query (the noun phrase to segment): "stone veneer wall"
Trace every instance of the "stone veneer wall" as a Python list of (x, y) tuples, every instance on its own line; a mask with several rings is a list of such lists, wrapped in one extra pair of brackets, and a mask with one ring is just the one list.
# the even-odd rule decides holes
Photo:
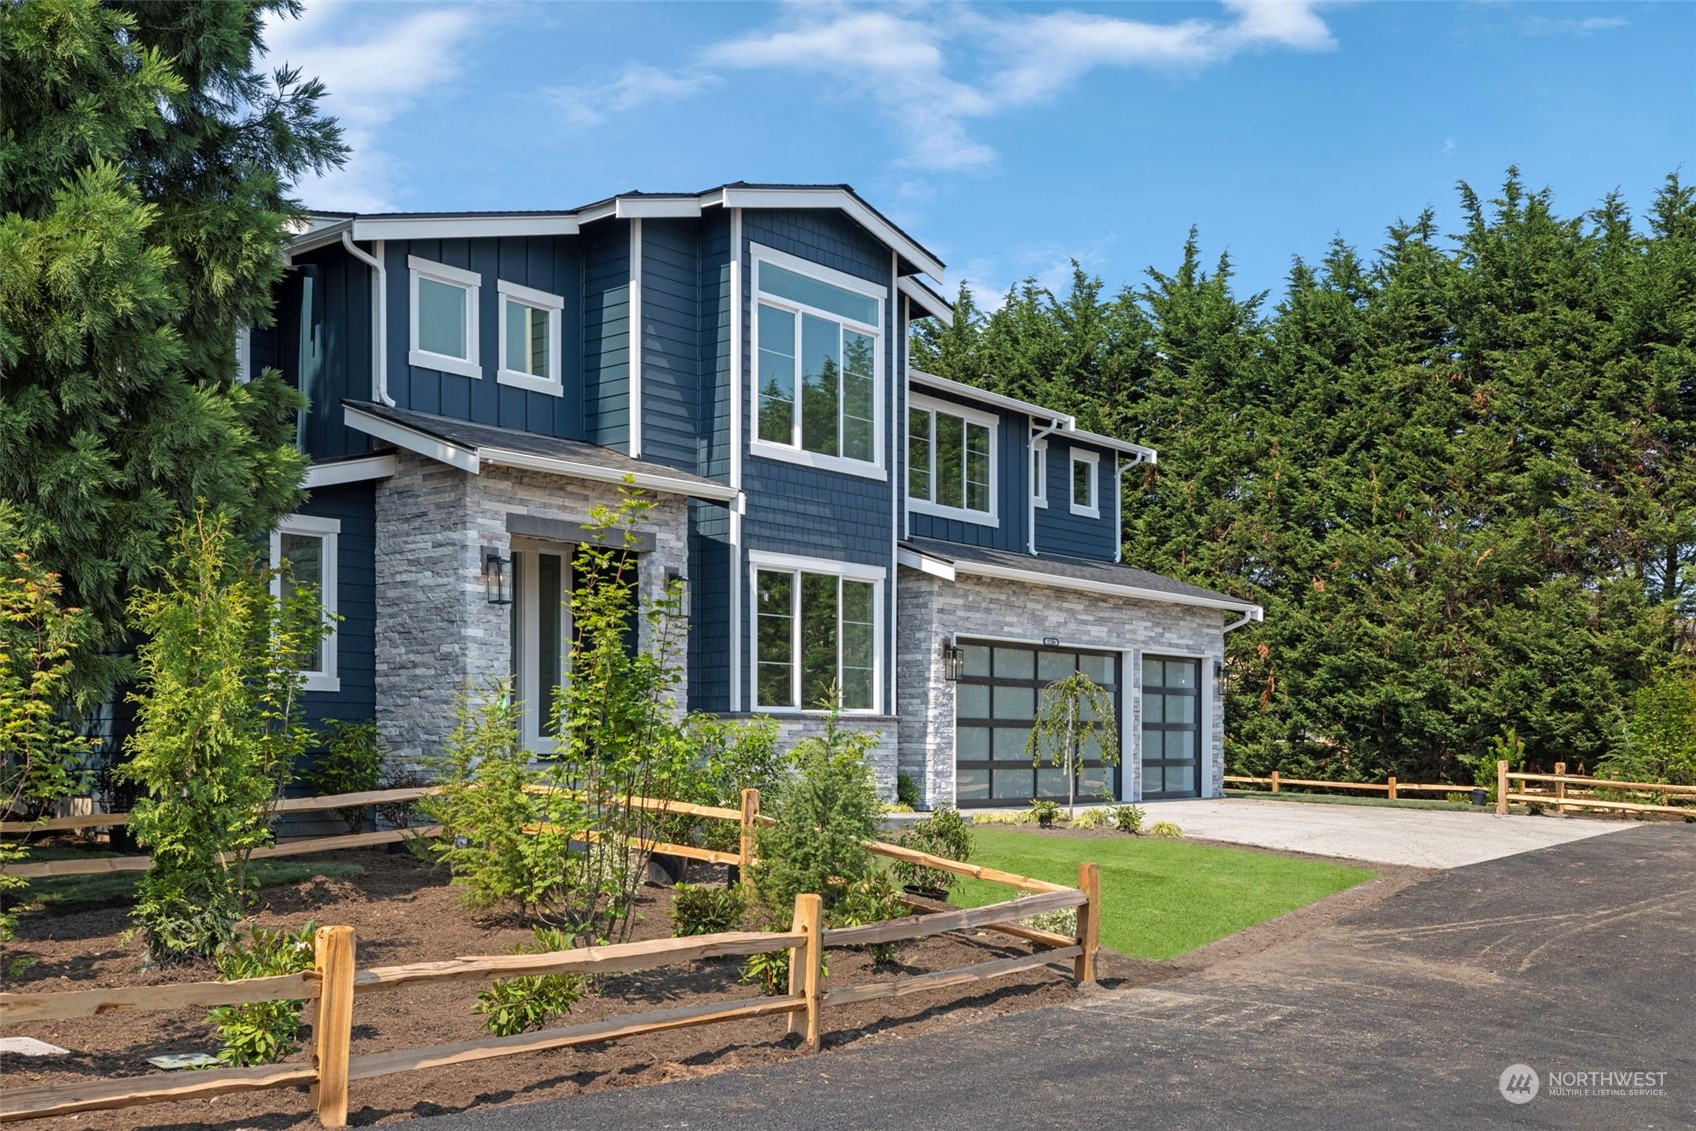
[[(618, 490), (611, 485), (516, 469), (489, 467), (477, 476), (402, 450), (395, 475), (379, 483), (376, 492), (376, 707), (379, 736), (395, 760), (410, 764), (437, 752), (454, 725), (455, 697), (466, 687), (479, 688), (510, 673), (510, 607), (489, 604), (481, 574), (481, 549), (487, 545), (510, 557), (507, 513), (520, 513), (582, 523), (595, 505), (615, 503)], [(667, 568), (686, 572), (687, 507), (681, 496), (659, 495), (637, 529), (655, 536), (655, 551), (641, 556), (639, 583), (644, 596), (661, 591)], [(674, 692), (679, 707), (686, 702), (687, 687), (681, 682)]]
[(953, 582), (903, 567), (898, 576), (897, 696), (899, 723), (898, 768), (914, 776), (928, 805), (954, 804), (955, 685), (943, 677), (941, 642), (951, 636), (1001, 638), (1032, 642), (1051, 637), (1076, 647), (1130, 652), (1124, 676), (1128, 719), (1123, 719), (1123, 786), (1127, 798), (1141, 797), (1140, 732), (1141, 655), (1145, 652), (1202, 656), (1202, 676), (1208, 699), (1207, 751), (1203, 764), (1207, 789), (1218, 796), (1223, 772), (1223, 705), (1221, 691), (1212, 675), (1213, 660), (1223, 659), (1223, 617), (1219, 611), (961, 575)]

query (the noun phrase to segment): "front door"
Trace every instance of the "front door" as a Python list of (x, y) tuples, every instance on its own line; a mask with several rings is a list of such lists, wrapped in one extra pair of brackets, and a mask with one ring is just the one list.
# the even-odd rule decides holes
[(1200, 797), (1201, 712), (1200, 707), (1200, 660), (1146, 655), (1143, 660), (1142, 717), (1142, 795), (1144, 799)]
[(538, 753), (552, 753), (554, 742), (551, 722), (554, 702), (565, 678), (569, 657), (570, 610), (566, 603), (570, 592), (570, 548), (546, 543), (516, 543), (511, 551), (514, 599), (511, 609), (511, 628), (513, 693), (521, 708), (521, 731), (526, 747)]

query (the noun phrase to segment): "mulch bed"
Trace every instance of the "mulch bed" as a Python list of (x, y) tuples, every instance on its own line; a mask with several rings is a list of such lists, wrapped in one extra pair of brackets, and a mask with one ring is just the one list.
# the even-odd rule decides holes
[[(355, 1082), (350, 1090), (350, 1121), (356, 1126), (392, 1123), (419, 1116), (690, 1078), (802, 1056), (783, 1019), (768, 1016), (642, 1036), (615, 1043), (515, 1056)], [(317, 859), (360, 864), (364, 876), (318, 879), (266, 890), (256, 919), (261, 926), (296, 928), (306, 920), (356, 928), (359, 967), (508, 952), (531, 937), (509, 917), (478, 917), (462, 908), (445, 875), (406, 855), (359, 849)], [(126, 906), (26, 913), (4, 955), (5, 990), (38, 992), (161, 984), (214, 978), (209, 964), (143, 971), (140, 940), (122, 937), (129, 924)], [(167, 1013), (115, 1013), (96, 1018), (7, 1026), (0, 1035), (35, 1037), (72, 1050), (73, 1056), (48, 1059), (0, 1057), (0, 1089), (148, 1073), (147, 1057), (167, 1052), (216, 1052), (217, 1040), (199, 1009)], [(986, 983), (832, 1008), (823, 1014), (825, 1049), (913, 1036), (1079, 998), (1067, 962)], [(482, 983), (424, 983), (356, 999), (353, 1055), (486, 1037), (471, 1007)], [(317, 1128), (304, 1088), (291, 1088), (32, 1121), (40, 1129), (220, 1128), (229, 1131)], [(754, 987), (738, 984), (739, 959), (726, 958), (608, 978), (560, 1024), (574, 1024), (661, 1008), (758, 996)], [(827, 988), (954, 968), (1031, 951), (1028, 945), (1005, 935), (949, 934), (899, 945), (894, 968), (875, 968), (862, 951), (829, 951)], [(1128, 958), (1103, 951), (1097, 968), (1102, 986), (1117, 988), (1163, 982), (1195, 967)], [(669, 936), (671, 890), (651, 885), (642, 891), (636, 939)], [(696, 868), (690, 879), (722, 880), (722, 870)]]

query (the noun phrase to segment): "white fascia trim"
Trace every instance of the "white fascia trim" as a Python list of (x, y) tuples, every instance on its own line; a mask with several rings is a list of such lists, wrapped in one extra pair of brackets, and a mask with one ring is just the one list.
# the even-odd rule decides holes
[(493, 216), (358, 218), (352, 221), (354, 240), (388, 239), (430, 239), (576, 235), (580, 229), (577, 213), (551, 213), (525, 216)]
[(956, 569), (951, 563), (907, 549), (897, 549), (897, 565), (920, 571), (953, 583), (956, 579)]
[(374, 480), (393, 476), (398, 469), (398, 458), (391, 453), (377, 455), (314, 465), (308, 468), (302, 486), (307, 490), (342, 484)]
[(1009, 397), (914, 369), (908, 374), (911, 383), (947, 392), (995, 407), (1053, 422), (1070, 431), (1075, 424), (1075, 418), (1042, 406)]
[[(1100, 458), (1098, 453), (1073, 447), (1069, 450), (1068, 471), (1068, 497), (1070, 514), (1096, 519), (1100, 518)], [(1091, 501), (1089, 506), (1080, 506), (1076, 500), (1076, 466), (1081, 463), (1090, 465)]]
[(459, 469), (470, 474), (479, 474), (481, 465), (476, 450), (463, 447), (371, 415), (351, 406), (344, 406), (344, 420), (347, 426), (415, 453)]
[(1156, 450), (1151, 448), (1119, 440), (1100, 434), (1070, 427), (1063, 431), (1067, 437), (1117, 452), (1139, 456), (1142, 462), (1153, 464), (1158, 462)]
[(675, 197), (618, 197), (613, 202), (613, 215), (621, 219), (664, 218), (698, 218), (702, 213), (702, 200), (695, 196), (679, 196)]
[(1152, 602), (1222, 610), (1243, 613), (1253, 620), (1259, 620), (1263, 615), (1262, 607), (1241, 602), (1192, 596), (1092, 580), (1066, 577), (977, 562), (958, 561), (953, 563), (956, 573), (1078, 591), (1125, 597)]
[(730, 208), (799, 209), (833, 208), (842, 210), (882, 241), (940, 283), (944, 281), (945, 269), (942, 263), (845, 190), (836, 188), (792, 189), (745, 187), (729, 187), (701, 198), (704, 204), (720, 204)]
[(948, 323), (952, 322), (954, 313), (952, 307), (933, 293), (930, 289), (909, 277), (900, 277), (897, 284), (899, 292), (910, 300), (927, 314)]
[(290, 255), (302, 254), (333, 243), (339, 243), (342, 233), (352, 231), (353, 220), (342, 220), (320, 227), (315, 227), (292, 239), (286, 245), (286, 252)]
[(879, 566), (868, 566), (855, 563), (755, 550), (749, 550), (746, 557), (752, 567), (779, 570), (799, 571), (831, 575), (859, 581), (884, 581), (887, 577), (887, 568)]
[(812, 452), (755, 438), (748, 445), (749, 455), (807, 466), (811, 468), (853, 475), (878, 481), (885, 481), (888, 475), (887, 470), (877, 464), (858, 460)]
[(919, 498), (908, 498), (908, 509), (911, 513), (920, 514), (994, 528), (1000, 528), (998, 515), (939, 505)]
[(479, 448), (476, 454), (483, 462), (493, 466), (502, 466), (541, 471), (590, 481), (631, 485), (654, 492), (728, 501), (734, 499), (739, 492), (718, 484), (682, 480), (650, 472), (627, 472), (568, 459), (496, 448)]
[[(888, 299), (888, 288), (876, 283), (785, 252), (756, 243), (750, 243), (750, 252), (752, 260), (769, 262), (774, 265), (865, 296), (883, 301)], [(881, 331), (884, 312), (880, 304), (878, 324), (869, 324), (828, 311), (819, 312), (840, 321), (855, 325), (869, 325)], [(795, 300), (776, 298), (778, 302), (793, 305)], [(754, 290), (759, 293), (758, 280), (756, 276)]]
[(628, 410), (627, 451), (632, 458), (640, 458), (643, 450), (643, 379), (642, 262), (643, 258), (642, 219), (636, 218), (629, 221), (629, 268), (627, 324)]

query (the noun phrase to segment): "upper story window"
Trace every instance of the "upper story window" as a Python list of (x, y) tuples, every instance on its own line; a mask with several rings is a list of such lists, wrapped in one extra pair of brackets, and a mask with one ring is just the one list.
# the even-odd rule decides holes
[(479, 361), (478, 300), (481, 278), (477, 273), (409, 255), (410, 285), (410, 365), (481, 379), (482, 371)]
[(335, 519), (302, 515), (289, 515), (281, 521), (271, 535), (270, 565), (279, 572), (272, 579), (272, 594), (279, 601), (296, 594), (309, 593), (314, 597), (331, 630), (302, 662), (306, 691), (334, 692), (340, 690), (337, 668), (337, 561), (340, 521)]
[(1099, 457), (1098, 453), (1079, 450), (1073, 448), (1070, 457), (1071, 481), (1071, 493), (1070, 510), (1072, 514), (1095, 518), (1100, 516), (1097, 494)]
[(556, 396), (563, 396), (561, 373), (561, 325), (564, 297), (498, 279), (501, 354), (497, 379), (499, 383)]
[(997, 471), (997, 417), (945, 402), (914, 395), (909, 400), (908, 425), (908, 498), (911, 511), (996, 526)]
[(1031, 458), (1032, 462), (1031, 471), (1032, 499), (1036, 507), (1046, 508), (1048, 504), (1048, 464), (1047, 441), (1041, 439), (1032, 441)]
[(883, 475), (881, 356), (882, 311), (887, 290), (858, 278), (755, 246), (756, 428), (751, 449), (759, 454), (879, 478)]
[(871, 711), (877, 709), (880, 593), (883, 569), (751, 552), (755, 590), (755, 708), (793, 710), (828, 709), (833, 692), (839, 695), (843, 711)]

